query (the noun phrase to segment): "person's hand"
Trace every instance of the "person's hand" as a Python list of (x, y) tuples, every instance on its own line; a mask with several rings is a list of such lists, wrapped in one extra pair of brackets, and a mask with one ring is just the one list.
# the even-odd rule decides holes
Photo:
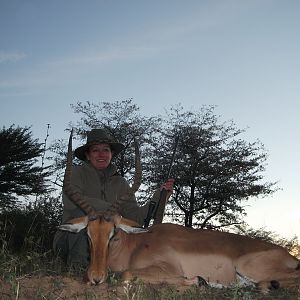
[(165, 189), (167, 192), (172, 193), (173, 191), (173, 190), (175, 179), (169, 178), (163, 185), (162, 183), (161, 190)]

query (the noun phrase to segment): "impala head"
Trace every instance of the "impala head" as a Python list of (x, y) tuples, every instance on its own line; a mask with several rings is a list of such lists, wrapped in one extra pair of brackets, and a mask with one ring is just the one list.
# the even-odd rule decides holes
[[(89, 203), (85, 201), (83, 195), (75, 191), (74, 190), (71, 183), (72, 161), (72, 138), (73, 130), (72, 130), (69, 138), (67, 162), (63, 184), (64, 193), (82, 210), (86, 213), (86, 216), (70, 220), (67, 224), (62, 224), (59, 229), (74, 232), (78, 232), (86, 228), (89, 239), (90, 249), (90, 264), (87, 271), (87, 281), (92, 284), (96, 284), (104, 282), (107, 276), (107, 266), (108, 246), (110, 238), (113, 236), (115, 228), (120, 228), (128, 232), (132, 231), (132, 226), (139, 227), (141, 226), (134, 222), (121, 217), (117, 212), (118, 202), (112, 206), (110, 210), (103, 212), (97, 212)], [(142, 174), (141, 167), (139, 149), (135, 140), (135, 164), (136, 170), (133, 184), (126, 195), (121, 195), (122, 200), (123, 199), (136, 192), (140, 186)]]
[(102, 213), (97, 211), (92, 217), (86, 216), (73, 219), (59, 227), (62, 230), (68, 231), (76, 233), (86, 228), (89, 239), (90, 249), (90, 263), (86, 275), (86, 281), (92, 285), (96, 285), (105, 282), (107, 275), (107, 268), (108, 270), (107, 262), (109, 246), (109, 241), (113, 236), (117, 227), (129, 233), (135, 233), (147, 231), (139, 226), (140, 225), (130, 220), (123, 218), (118, 214), (114, 214), (106, 212)]

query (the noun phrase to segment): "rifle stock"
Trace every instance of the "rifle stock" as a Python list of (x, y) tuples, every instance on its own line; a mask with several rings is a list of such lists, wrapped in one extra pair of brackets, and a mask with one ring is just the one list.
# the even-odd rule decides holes
[(166, 189), (162, 189), (160, 193), (160, 198), (156, 205), (154, 212), (154, 216), (153, 225), (162, 223), (163, 217), (164, 215), (165, 207), (167, 199), (168, 192)]
[[(149, 207), (146, 219), (144, 221), (144, 228), (148, 228), (151, 218), (154, 218), (153, 225), (157, 224), (162, 223), (168, 192), (166, 189), (162, 189), (160, 193), (160, 197), (158, 202), (152, 201), (150, 201)], [(177, 135), (175, 139), (175, 145), (170, 164), (168, 169), (167, 178), (168, 179), (169, 179), (171, 172), (178, 143), (179, 139), (179, 135)]]
[(154, 201), (150, 201), (149, 207), (148, 210), (147, 216), (144, 221), (144, 228), (147, 228), (149, 225), (151, 218), (153, 217), (156, 205), (156, 202)]

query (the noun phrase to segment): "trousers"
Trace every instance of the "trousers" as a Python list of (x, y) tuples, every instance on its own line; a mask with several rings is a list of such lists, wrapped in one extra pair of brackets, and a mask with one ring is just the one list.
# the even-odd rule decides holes
[(66, 231), (58, 230), (54, 236), (53, 245), (53, 249), (55, 254), (61, 257), (64, 262), (68, 267), (81, 268), (85, 268), (89, 265), (90, 256), (88, 236), (86, 230), (82, 230), (78, 233), (74, 233)]

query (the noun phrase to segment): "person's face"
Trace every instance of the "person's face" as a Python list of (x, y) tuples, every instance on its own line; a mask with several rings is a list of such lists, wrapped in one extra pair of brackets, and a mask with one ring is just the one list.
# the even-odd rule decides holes
[(111, 161), (113, 153), (112, 152), (109, 144), (101, 143), (102, 144), (91, 145), (86, 153), (86, 157), (95, 168), (101, 170), (107, 168)]

